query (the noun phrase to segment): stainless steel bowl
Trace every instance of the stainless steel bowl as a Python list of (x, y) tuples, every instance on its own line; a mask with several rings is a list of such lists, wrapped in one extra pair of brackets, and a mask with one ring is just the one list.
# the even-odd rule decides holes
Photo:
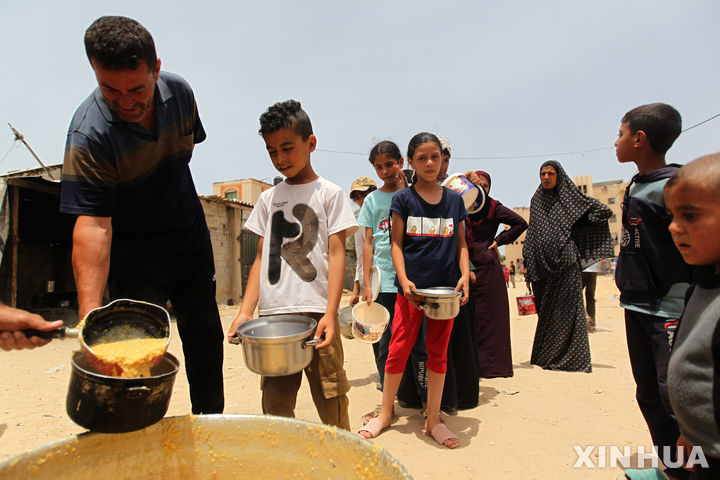
[(353, 321), (352, 314), (352, 306), (346, 306), (339, 309), (338, 315), (341, 335), (348, 339), (353, 339), (352, 326)]
[(448, 320), (457, 316), (459, 312), (462, 292), (455, 291), (452, 287), (429, 287), (431, 288), (418, 289), (413, 292), (417, 295), (422, 297), (423, 301), (418, 305), (425, 313), (428, 318), (439, 320)]
[(330, 426), (289, 418), (243, 415), (190, 415), (167, 418), (141, 431), (117, 434), (91, 433), (68, 437), (54, 443), (37, 448), (0, 462), (0, 478), (7, 480), (92, 480), (103, 478), (143, 480), (148, 479), (196, 479), (235, 480), (241, 478), (267, 479), (308, 478), (337, 479), (356, 479), (379, 478), (393, 480), (412, 479), (407, 470), (384, 449), (349, 432)]
[(321, 340), (309, 340), (318, 323), (312, 318), (296, 315), (275, 315), (251, 320), (240, 325), (236, 330), (237, 336), (232, 339), (232, 343), (242, 343), (245, 362), (248, 369), (258, 374), (266, 376), (283, 376), (299, 372), (309, 365), (313, 355), (314, 345), (318, 344)]

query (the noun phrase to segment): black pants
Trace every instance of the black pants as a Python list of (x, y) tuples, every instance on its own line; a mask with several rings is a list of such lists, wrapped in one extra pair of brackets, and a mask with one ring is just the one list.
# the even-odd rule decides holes
[(582, 287), (585, 292), (585, 302), (587, 315), (594, 318), (596, 313), (596, 303), (595, 296), (597, 277), (597, 272), (581, 272)]
[[(633, 374), (636, 384), (636, 399), (650, 432), (654, 444), (661, 453), (666, 445), (670, 447), (672, 461), (676, 462), (676, 444), (679, 434), (677, 422), (671, 414), (667, 385), (667, 370), (670, 351), (670, 336), (674, 331), (677, 321), (625, 309), (625, 319), (628, 349)], [(688, 478), (689, 472), (680, 468), (668, 469), (667, 473), (678, 478)]]
[(167, 300), (171, 301), (176, 317), (178, 329), (182, 343), (187, 377), (189, 383), (192, 414), (222, 413), (224, 408), (223, 380), (222, 373), (224, 335), (215, 298), (216, 290), (212, 249), (209, 243), (206, 247), (170, 263), (136, 268), (110, 270), (109, 287), (111, 299), (124, 298), (146, 301), (164, 306)]

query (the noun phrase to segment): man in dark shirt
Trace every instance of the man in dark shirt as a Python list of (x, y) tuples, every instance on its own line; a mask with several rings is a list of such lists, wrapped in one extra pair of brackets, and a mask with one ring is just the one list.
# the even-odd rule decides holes
[(85, 41), (86, 52), (99, 86), (78, 108), (69, 127), (65, 153), (60, 210), (77, 216), (73, 237), (73, 266), (78, 293), (79, 315), (82, 319), (89, 311), (102, 305), (107, 284), (111, 299), (130, 298), (164, 305), (169, 299), (176, 314), (179, 333), (182, 341), (193, 413), (222, 413), (224, 405), (222, 371), (223, 332), (215, 299), (214, 263), (208, 228), (189, 169), (194, 144), (202, 142), (206, 137), (191, 88), (182, 77), (161, 71), (152, 36), (142, 25), (128, 17), (100, 17), (86, 30)]

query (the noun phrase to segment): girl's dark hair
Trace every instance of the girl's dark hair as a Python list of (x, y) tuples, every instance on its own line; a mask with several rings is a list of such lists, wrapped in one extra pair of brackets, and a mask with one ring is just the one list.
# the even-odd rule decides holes
[(369, 156), (369, 160), (371, 164), (374, 164), (374, 160), (378, 155), (382, 155), (384, 154), (398, 161), (398, 162), (402, 160), (402, 155), (398, 146), (394, 142), (385, 140), (379, 143), (374, 146), (371, 150)]
[(260, 125), (259, 134), (262, 135), (268, 134), (284, 128), (292, 128), (294, 132), (300, 136), (303, 141), (307, 140), (313, 133), (311, 122), (307, 114), (301, 107), (300, 102), (293, 100), (286, 101), (277, 103), (268, 108), (260, 117)]
[(155, 46), (151, 34), (138, 22), (130, 18), (119, 16), (103, 16), (94, 21), (86, 31), (84, 39), (86, 54), (91, 63), (94, 59), (102, 68), (115, 71), (128, 70), (136, 70), (141, 63), (145, 63), (151, 71), (154, 71), (157, 61)]
[(407, 157), (409, 159), (413, 158), (415, 150), (418, 146), (424, 143), (431, 142), (435, 142), (442, 153), (442, 145), (438, 137), (432, 133), (426, 132), (422, 132), (415, 135), (410, 141), (408, 146)]

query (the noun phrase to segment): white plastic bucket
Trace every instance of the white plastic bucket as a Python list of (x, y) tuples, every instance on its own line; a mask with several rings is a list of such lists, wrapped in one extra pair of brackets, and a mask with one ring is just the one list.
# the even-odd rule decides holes
[(441, 184), (443, 186), (455, 191), (462, 196), (466, 209), (471, 209), (474, 205), (479, 193), (478, 187), (473, 184), (461, 173), (453, 173)]
[(365, 302), (360, 302), (353, 307), (352, 314), (353, 319), (352, 328), (352, 333), (355, 338), (362, 342), (369, 343), (374, 343), (378, 342), (388, 325), (390, 319), (388, 310), (380, 304), (372, 301), (369, 305)]

